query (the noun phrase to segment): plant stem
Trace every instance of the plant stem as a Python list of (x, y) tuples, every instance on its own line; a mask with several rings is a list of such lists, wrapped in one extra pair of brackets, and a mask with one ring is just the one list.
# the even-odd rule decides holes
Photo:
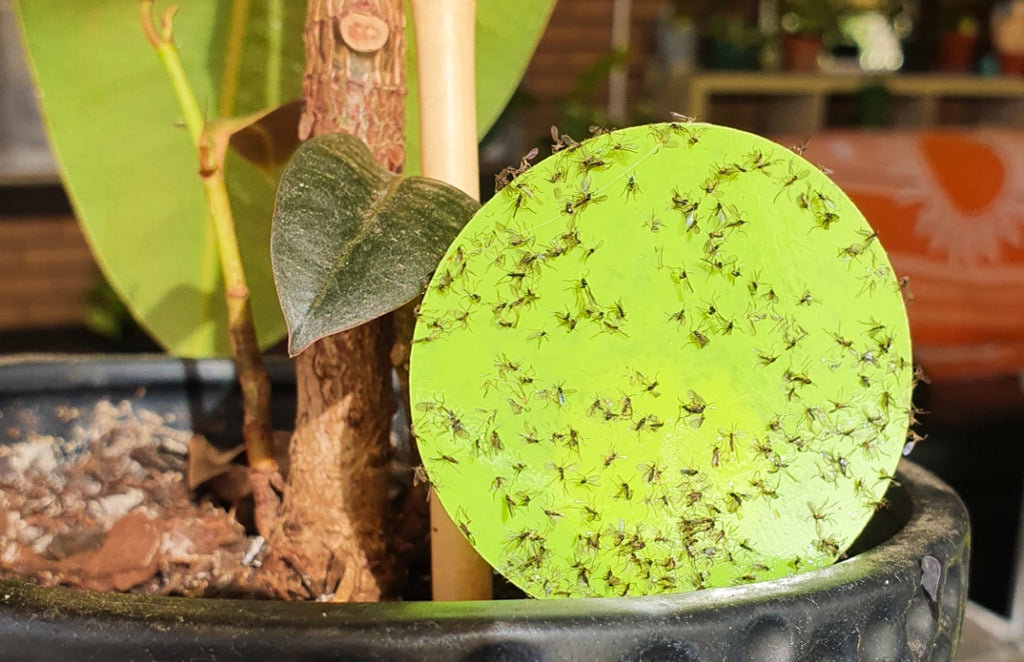
[(233, 0), (230, 18), (227, 45), (225, 52), (224, 71), (222, 78), (218, 106), (218, 116), (223, 117), (229, 117), (233, 115), (238, 88), (238, 79), (241, 66), (242, 54), (249, 10), (249, 0)]
[(263, 471), (277, 471), (277, 464), (273, 454), (270, 414), (270, 383), (264, 367), (255, 331), (248, 288), (237, 240), (234, 221), (226, 186), (222, 164), (218, 162), (210, 145), (205, 141), (199, 145), (201, 163), (200, 176), (217, 235), (217, 245), (226, 292), (229, 336), (243, 397), (244, 413), (244, 433), (249, 467)]
[(198, 149), (205, 122), (204, 118), (182, 65), (179, 54), (173, 42), (173, 17), (176, 12), (176, 7), (169, 8), (162, 16), (159, 31), (153, 20), (152, 12), (154, 0), (140, 0), (139, 4), (141, 21), (147, 38), (156, 51), (170, 80), (183, 114), (183, 118), (193, 144)]
[[(410, 550), (403, 549), (396, 533), (403, 522), (389, 498), (393, 449), (390, 440), (394, 404), (391, 391), (389, 351), (391, 344), (390, 326), (376, 320), (314, 342), (296, 358), (297, 400), (296, 424), (289, 451), (289, 469), (278, 522), (263, 567), (285, 564), (290, 582), (284, 595), (338, 601), (375, 601), (397, 596)], [(304, 35), (306, 70), (303, 80), (304, 111), (299, 125), (299, 139), (343, 130), (364, 140), (378, 161), (396, 173), (404, 162), (405, 22), (402, 0), (351, 3), (332, 0), (309, 0)], [(389, 37), (372, 52), (359, 48), (366, 28), (386, 31)], [(342, 21), (347, 16), (356, 18), (354, 23)]]
[(158, 54), (175, 91), (192, 141), (198, 152), (200, 164), (200, 178), (216, 233), (219, 258), (225, 287), (230, 341), (243, 398), (244, 418), (243, 432), (249, 463), (254, 473), (254, 493), (257, 503), (257, 526), (264, 536), (270, 524), (270, 512), (261, 506), (261, 495), (265, 495), (267, 485), (274, 482), (277, 466), (273, 453), (270, 417), (270, 385), (262, 360), (253, 322), (249, 293), (236, 235), (234, 222), (224, 176), (222, 159), (212, 145), (205, 129), (205, 122), (173, 41), (173, 8), (163, 14), (159, 30), (154, 23), (152, 14), (153, 0), (140, 0), (140, 15), (146, 36)]
[(281, 76), (283, 52), (283, 0), (267, 0), (267, 19), (266, 36), (268, 47), (268, 59), (266, 69), (266, 92), (265, 105), (269, 108), (277, 108), (281, 103)]

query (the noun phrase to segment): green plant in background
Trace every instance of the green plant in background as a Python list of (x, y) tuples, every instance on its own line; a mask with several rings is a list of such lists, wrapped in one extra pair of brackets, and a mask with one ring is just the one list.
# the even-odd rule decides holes
[(780, 24), (784, 31), (791, 34), (812, 35), (828, 37), (834, 37), (839, 28), (839, 18), (846, 4), (843, 0), (781, 0), (779, 4)]
[[(606, 106), (600, 99), (605, 88), (610, 74), (616, 68), (628, 66), (631, 58), (630, 53), (623, 51), (613, 51), (596, 61), (576, 78), (570, 91), (559, 104), (556, 125), (558, 134), (575, 135), (588, 135), (593, 127), (607, 127), (610, 123)], [(627, 110), (626, 124), (631, 125), (647, 123), (653, 121), (647, 102), (640, 101), (631, 105)], [(538, 138), (535, 144), (546, 149), (552, 138), (550, 134)]]
[(86, 294), (84, 325), (92, 332), (115, 341), (120, 341), (133, 324), (131, 316), (124, 304), (103, 276), (99, 274)]
[(980, 30), (980, 23), (975, 17), (968, 14), (963, 14), (957, 18), (951, 31), (966, 37), (977, 37)]
[(751, 582), (830, 564), (845, 550), (883, 500), (906, 439), (913, 381), (907, 320), (892, 268), (864, 218), (834, 184), (804, 159), (762, 138), (720, 127), (679, 122), (618, 130), (577, 143), (563, 135), (555, 155), (521, 173), (477, 213), (442, 259), (421, 306), (412, 355), (411, 396), (414, 425), (427, 472), (445, 508), (485, 559), (529, 594), (539, 597), (662, 593)]
[(702, 57), (705, 65), (711, 68), (728, 70), (757, 68), (758, 60), (758, 51), (764, 39), (758, 25), (757, 12), (750, 3), (738, 2), (733, 1), (717, 8), (705, 11), (704, 15), (699, 22), (702, 39)]
[(977, 11), (977, 7), (972, 7), (971, 3), (966, 3), (955, 0), (939, 0), (935, 8), (939, 30), (944, 33), (953, 33), (965, 36), (976, 37), (979, 31), (980, 23), (978, 16), (973, 12)]
[[(559, 104), (557, 122), (557, 126), (569, 135), (585, 135), (591, 126), (608, 126), (609, 120), (605, 107), (601, 102), (601, 93), (605, 90), (610, 73), (617, 68), (629, 66), (629, 53), (622, 51), (613, 51), (598, 59), (574, 80), (572, 88)], [(549, 142), (551, 137), (545, 136), (539, 139), (538, 144)]]

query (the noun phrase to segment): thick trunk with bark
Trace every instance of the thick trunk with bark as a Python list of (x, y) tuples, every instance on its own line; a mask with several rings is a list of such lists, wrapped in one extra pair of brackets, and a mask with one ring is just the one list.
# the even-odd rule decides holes
[[(291, 567), (293, 580), (285, 591), (293, 596), (352, 601), (373, 601), (393, 596), (402, 573), (394, 566), (396, 517), (387, 495), (391, 455), (390, 428), (394, 409), (390, 384), (391, 323), (379, 321), (321, 340), (297, 357), (299, 401), (296, 431), (291, 441), (290, 460), (279, 525), (271, 545), (274, 561)], [(309, 0), (305, 38), (308, 62), (304, 82), (305, 109), (300, 125), (300, 138), (341, 131), (360, 136), (383, 165), (398, 173), (404, 161), (405, 21), (401, 0)]]
[(304, 79), (305, 108), (299, 130), (301, 139), (332, 132), (348, 132), (363, 139), (380, 163), (393, 172), (400, 172), (404, 163), (404, 108), (406, 91), (405, 74), (405, 18), (401, 0), (309, 0), (305, 38), (307, 58), (307, 69)]

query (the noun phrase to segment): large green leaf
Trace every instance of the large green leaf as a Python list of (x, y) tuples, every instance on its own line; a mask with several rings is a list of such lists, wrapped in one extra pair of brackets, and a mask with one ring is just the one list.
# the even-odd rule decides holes
[(361, 140), (346, 134), (330, 134), (311, 139), (298, 150), (282, 177), (275, 210), (272, 237), (273, 265), (281, 304), (288, 322), (291, 353), (296, 354), (317, 339), (364, 323), (399, 307), (421, 293), (450, 243), (480, 205), (460, 190), (440, 182), (420, 177), (402, 178), (381, 167)]
[[(32, 69), (40, 88), (47, 128), (72, 201), (102, 270), (137, 320), (171, 353), (188, 356), (227, 354), (226, 318), (218, 263), (196, 170), (198, 160), (185, 132), (173, 126), (181, 115), (168, 80), (139, 27), (137, 3), (132, 0), (16, 0)], [(305, 2), (250, 3), (240, 83), (232, 114), (254, 113), (298, 97), (304, 61), (301, 39)], [(477, 62), (478, 132), (483, 135), (514, 91), (555, 0), (524, 0), (514, 4), (496, 0), (481, 0), (478, 6)], [(282, 338), (285, 330), (272, 281), (269, 254), (270, 220), (276, 179), (229, 152), (227, 175), (261, 343), (266, 346)], [(180, 0), (175, 22), (176, 39), (192, 84), (209, 117), (216, 118), (225, 51), (230, 31), (230, 0)], [(407, 107), (409, 172), (419, 170), (415, 79), (411, 74)], [(410, 26), (410, 73), (416, 72)], [(280, 21), (269, 15), (273, 6), (281, 7)]]
[[(218, 260), (197, 173), (199, 160), (185, 131), (174, 126), (181, 115), (169, 81), (140, 28), (138, 2), (94, 0), (33, 0), (17, 3), (32, 66), (40, 88), (47, 125), (69, 193), (100, 266), (133, 314), (169, 352), (187, 356), (227, 354), (226, 313)], [(241, 159), (229, 155), (227, 166), (231, 196), (251, 291), (257, 329), (264, 344), (280, 339), (285, 330), (272, 284), (269, 257), (269, 217), (276, 181)], [(211, 117), (216, 116), (224, 50), (228, 39), (230, 2), (183, 1), (175, 19), (175, 31), (185, 67), (198, 99)], [(233, 111), (242, 115), (299, 95), (303, 55), (300, 39), (284, 40), (276, 89), (268, 89), (271, 34), (265, 3), (253, 3), (246, 33), (242, 77)], [(301, 34), (305, 8), (288, 2), (282, 22), (285, 33)]]

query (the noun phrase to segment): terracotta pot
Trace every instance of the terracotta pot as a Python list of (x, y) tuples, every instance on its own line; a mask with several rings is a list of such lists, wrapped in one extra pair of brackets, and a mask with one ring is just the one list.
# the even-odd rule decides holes
[(1000, 71), (1005, 75), (1009, 75), (1020, 76), (1024, 75), (1024, 53), (999, 53), (999, 59)]
[(941, 45), (939, 57), (939, 70), (947, 72), (966, 72), (972, 70), (974, 66), (974, 57), (977, 35), (964, 35), (959, 33), (951, 32), (943, 35)]
[(783, 39), (783, 55), (785, 67), (791, 71), (806, 72), (817, 71), (818, 67), (817, 59), (823, 47), (823, 41), (821, 35), (785, 35)]

